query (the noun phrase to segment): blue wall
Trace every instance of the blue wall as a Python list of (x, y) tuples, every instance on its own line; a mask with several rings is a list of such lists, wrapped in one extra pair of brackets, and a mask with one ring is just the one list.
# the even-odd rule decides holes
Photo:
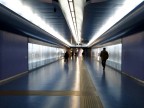
[(0, 80), (13, 76), (26, 71), (28, 70), (28, 41), (26, 37), (24, 37), (14, 34), (2, 31), (0, 31), (0, 52), (1, 50), (0, 55)]
[(124, 72), (129, 75), (133, 77), (137, 78), (141, 80), (144, 80), (144, 32), (139, 33), (135, 34), (134, 34), (128, 37), (122, 39), (122, 72)]

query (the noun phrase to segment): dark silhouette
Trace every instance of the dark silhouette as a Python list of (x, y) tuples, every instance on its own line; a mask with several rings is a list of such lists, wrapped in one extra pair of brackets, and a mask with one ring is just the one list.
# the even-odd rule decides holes
[(69, 54), (67, 50), (64, 56), (64, 61), (67, 62), (68, 62)]
[(107, 51), (106, 52), (106, 48), (103, 48), (103, 49), (100, 54), (102, 65), (103, 66), (103, 70), (105, 70), (106, 60), (108, 59), (109, 55)]
[(64, 68), (66, 73), (68, 74), (69, 70), (69, 65), (65, 63)]

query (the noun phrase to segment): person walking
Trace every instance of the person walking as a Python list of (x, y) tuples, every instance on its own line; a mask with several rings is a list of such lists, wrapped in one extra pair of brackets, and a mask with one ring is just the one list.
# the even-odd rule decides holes
[(67, 50), (64, 55), (64, 61), (67, 62), (68, 62), (69, 54)]
[(108, 59), (109, 55), (107, 51), (106, 52), (106, 48), (102, 48), (104, 49), (100, 52), (101, 61), (103, 68), (103, 70), (105, 70), (106, 60)]

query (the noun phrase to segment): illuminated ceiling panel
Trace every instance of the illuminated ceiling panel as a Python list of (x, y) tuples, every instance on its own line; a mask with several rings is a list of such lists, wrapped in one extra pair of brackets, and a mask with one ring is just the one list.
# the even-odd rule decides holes
[[(122, 0), (121, 2), (119, 1), (115, 2), (117, 3), (112, 3), (115, 5), (111, 6), (111, 10), (112, 12), (113, 13), (109, 14), (109, 17), (105, 17), (105, 20), (102, 21), (104, 22), (101, 26), (101, 28), (99, 25), (99, 28), (94, 30), (97, 32), (93, 33), (93, 34), (92, 38), (90, 40), (87, 45), (88, 46), (92, 46), (94, 41), (99, 37), (105, 32), (109, 29), (115, 24), (119, 21), (131, 11), (137, 6), (144, 1), (142, 0)], [(100, 7), (103, 8), (105, 7)], [(108, 7), (107, 9), (109, 9)]]
[(66, 19), (73, 34), (74, 40), (75, 38), (76, 43), (79, 43), (77, 44), (81, 43), (81, 34), (82, 30), (83, 16), (83, 12), (85, 1), (86, 0), (59, 0), (61, 7), (64, 13)]
[(55, 31), (55, 29), (51, 27), (51, 25), (50, 24), (46, 22), (46, 20), (42, 18), (42, 16), (38, 13), (34, 11), (32, 7), (24, 3), (23, 4), (23, 0), (0, 0), (1, 5), (2, 4), (13, 11), (25, 18), (31, 22), (38, 26), (42, 29), (46, 31), (56, 38), (57, 39), (58, 39), (65, 43), (66, 45), (71, 46), (70, 42), (67, 41), (59, 32)]
[[(46, 31), (57, 39), (61, 41), (69, 46), (76, 46), (76, 43), (78, 46), (87, 47), (85, 46), (90, 47), (94, 45), (99, 37), (101, 37), (108, 30), (123, 18), (138, 5), (144, 1), (142, 0), (0, 0), (0, 3), (17, 13), (39, 27)], [(50, 2), (52, 5), (55, 1), (56, 3), (58, 7), (51, 7), (54, 5), (50, 6)], [(38, 13), (37, 10), (41, 10)], [(67, 33), (65, 32), (70, 31)], [(27, 2), (29, 3), (24, 3)]]

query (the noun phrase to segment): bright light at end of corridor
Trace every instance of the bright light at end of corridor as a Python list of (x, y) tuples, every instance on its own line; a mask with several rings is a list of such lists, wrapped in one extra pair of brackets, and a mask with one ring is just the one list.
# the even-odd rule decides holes
[(110, 28), (119, 21), (131, 11), (137, 6), (144, 1), (142, 0), (125, 0), (121, 6), (114, 12), (114, 15), (113, 13), (109, 19), (108, 19), (104, 25), (102, 25), (102, 27), (97, 31), (99, 32), (96, 32), (90, 41), (87, 45), (88, 46), (92, 46), (93, 45), (95, 40), (99, 37)]
[(51, 27), (50, 26), (50, 25), (43, 20), (36, 12), (35, 14), (31, 7), (23, 3), (22, 0), (0, 0), (0, 3), (10, 9), (15, 12), (21, 16), (25, 18), (31, 22), (38, 26), (42, 29), (49, 33), (57, 39), (61, 41), (66, 44), (66, 45), (71, 46), (71, 45), (68, 41), (63, 38), (63, 36), (62, 36)]

